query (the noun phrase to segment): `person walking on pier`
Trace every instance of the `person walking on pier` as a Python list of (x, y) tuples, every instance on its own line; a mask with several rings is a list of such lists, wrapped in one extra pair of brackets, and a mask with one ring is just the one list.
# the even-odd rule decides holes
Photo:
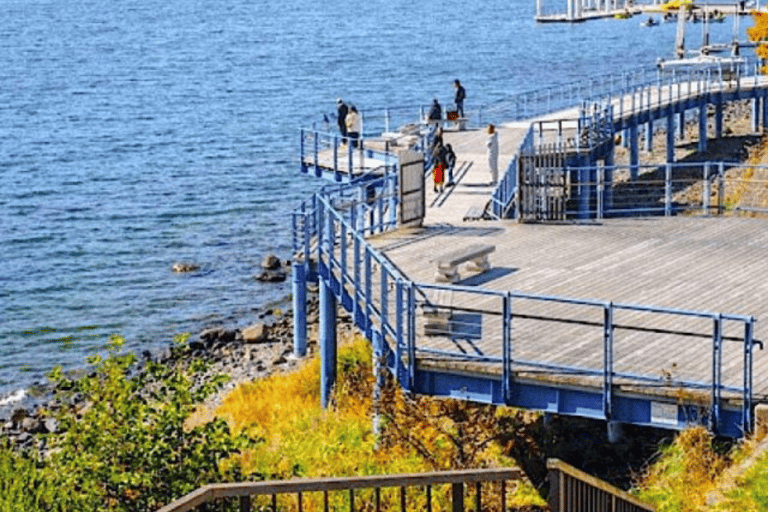
[(498, 160), (499, 146), (498, 135), (493, 124), (489, 124), (487, 129), (488, 137), (486, 142), (489, 168), (491, 175), (491, 182), (494, 187), (498, 183)]
[(458, 115), (460, 118), (464, 118), (464, 102), (466, 95), (465, 88), (461, 84), (459, 79), (454, 80), (454, 87), (456, 88), (455, 99), (455, 103)]
[(341, 136), (346, 138), (347, 132), (346, 117), (348, 113), (348, 108), (346, 104), (341, 98), (336, 99), (337, 111), (337, 121)]
[(361, 131), (362, 131), (362, 118), (355, 106), (351, 106), (346, 116), (346, 125), (347, 135), (353, 148), (357, 148)]

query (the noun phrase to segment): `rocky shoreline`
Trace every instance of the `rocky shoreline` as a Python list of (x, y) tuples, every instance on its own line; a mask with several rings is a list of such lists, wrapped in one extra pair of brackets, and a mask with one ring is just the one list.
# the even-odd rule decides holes
[[(301, 361), (293, 354), (293, 315), (290, 298), (286, 297), (285, 301), (268, 305), (256, 313), (257, 321), (245, 327), (207, 327), (180, 347), (169, 346), (154, 352), (146, 351), (139, 354), (140, 363), (138, 372), (142, 371), (144, 362), (150, 361), (186, 369), (195, 361), (205, 361), (208, 365), (207, 372), (196, 377), (202, 381), (223, 373), (230, 378), (206, 405), (212, 408), (238, 384), (264, 378), (274, 373), (293, 370)], [(56, 391), (69, 391), (65, 389), (58, 389), (52, 384), (43, 384), (30, 391), (26, 399), (20, 401), (0, 419), (0, 435), (20, 450), (36, 449), (45, 452), (45, 438), (41, 435), (61, 433), (59, 423), (48, 413), (66, 407), (78, 409), (87, 406), (82, 397), (74, 393), (63, 404), (55, 396)], [(309, 287), (307, 298), (307, 316), (309, 329), (308, 344), (308, 355), (314, 353), (316, 346), (316, 324), (318, 316), (318, 297), (316, 288)], [(275, 282), (285, 278), (286, 273), (277, 258), (270, 256), (262, 264), (265, 281)], [(350, 328), (348, 318), (342, 316), (339, 320), (339, 325), (346, 325)], [(174, 267), (173, 272), (181, 271)]]

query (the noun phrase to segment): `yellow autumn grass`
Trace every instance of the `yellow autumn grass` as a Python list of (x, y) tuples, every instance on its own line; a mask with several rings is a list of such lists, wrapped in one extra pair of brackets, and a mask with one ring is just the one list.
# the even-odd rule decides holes
[[(248, 447), (238, 458), (227, 463), (238, 464), (247, 479), (286, 479), (298, 477), (355, 476), (427, 472), (435, 469), (435, 460), (428, 460), (419, 454), (407, 440), (392, 442), (393, 436), (388, 436), (385, 447), (372, 431), (373, 404), (372, 399), (371, 351), (367, 340), (358, 337), (338, 349), (338, 383), (333, 395), (332, 406), (325, 410), (320, 407), (319, 359), (311, 358), (293, 372), (276, 374), (261, 380), (240, 385), (223, 399), (215, 414), (226, 419), (233, 431), (245, 430), (264, 441)], [(409, 435), (422, 438), (428, 446), (439, 447), (438, 456), (448, 459), (437, 461), (439, 468), (450, 469), (449, 440), (440, 439), (441, 432), (430, 425), (409, 424)], [(528, 481), (509, 486), (518, 491), (506, 497), (511, 506), (542, 505), (543, 501)], [(498, 445), (489, 445), (476, 458), (484, 466), (509, 466), (515, 464)], [(433, 489), (433, 503), (437, 510), (449, 507), (449, 487)], [(322, 500), (316, 496), (305, 496), (304, 510), (318, 510)], [(397, 411), (391, 411), (394, 416), (382, 419), (383, 429), (397, 422)], [(348, 495), (332, 496), (336, 506), (345, 506)], [(408, 510), (419, 510), (419, 500), (423, 498), (417, 494)], [(385, 494), (384, 500), (398, 502), (397, 492)], [(279, 507), (290, 511), (294, 506), (287, 502)], [(359, 500), (366, 500), (366, 492), (360, 492)], [(199, 419), (204, 420), (207, 414), (199, 413)], [(444, 430), (450, 430), (450, 426), (444, 425)]]

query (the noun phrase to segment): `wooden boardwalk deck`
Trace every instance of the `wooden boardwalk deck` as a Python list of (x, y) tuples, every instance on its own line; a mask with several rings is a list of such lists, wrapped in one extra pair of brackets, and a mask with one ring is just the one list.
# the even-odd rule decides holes
[[(768, 259), (763, 256), (768, 245), (768, 225), (765, 221), (745, 218), (677, 217), (609, 220), (598, 224), (527, 225), (508, 221), (480, 221), (472, 224), (428, 223), (421, 228), (401, 229), (370, 239), (370, 243), (415, 282), (435, 283), (436, 260), (447, 251), (475, 243), (494, 244), (497, 250), (491, 255), (492, 270), (478, 275), (464, 269), (460, 285), (490, 289), (711, 312), (753, 315), (759, 320), (768, 318), (768, 280), (760, 277), (768, 273)], [(602, 308), (518, 300), (513, 303), (514, 324), (512, 337), (516, 359), (600, 369), (602, 364)], [(664, 320), (654, 319), (655, 327), (701, 333), (701, 337), (618, 330), (615, 339), (615, 371), (707, 382), (712, 375), (712, 320), (670, 316)], [(501, 322), (491, 312), (499, 310), (498, 298), (455, 292), (449, 300), (456, 312), (450, 333), (425, 335), (422, 327), (417, 345), (422, 349), (455, 350), (501, 358)], [(723, 363), (724, 385), (742, 385), (742, 343), (733, 340), (725, 344)], [(756, 400), (768, 401), (768, 351), (754, 351), (754, 391)], [(597, 386), (600, 379), (527, 373), (528, 378), (567, 380), (578, 385)], [(648, 326), (646, 315), (635, 312), (620, 312), (615, 319), (616, 324)], [(597, 325), (553, 323), (530, 318), (538, 316), (593, 320)], [(743, 337), (743, 327), (726, 324), (726, 336)], [(763, 341), (768, 330), (758, 321), (755, 336)], [(673, 391), (651, 388), (639, 392), (667, 394)]]

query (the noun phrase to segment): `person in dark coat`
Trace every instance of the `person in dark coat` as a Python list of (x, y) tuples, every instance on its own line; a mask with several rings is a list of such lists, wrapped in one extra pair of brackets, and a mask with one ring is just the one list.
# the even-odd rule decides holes
[(459, 117), (464, 117), (464, 101), (466, 96), (466, 92), (464, 88), (461, 84), (459, 79), (454, 80), (454, 87), (456, 88), (455, 99), (455, 103), (456, 107)]
[(427, 119), (430, 124), (434, 123), (435, 124), (439, 123), (442, 119), (442, 107), (436, 97), (433, 101), (429, 111)]
[(345, 102), (339, 97), (336, 102), (337, 106), (337, 120), (340, 132), (343, 138), (347, 136), (347, 132), (346, 117), (348, 112), (348, 108)]

